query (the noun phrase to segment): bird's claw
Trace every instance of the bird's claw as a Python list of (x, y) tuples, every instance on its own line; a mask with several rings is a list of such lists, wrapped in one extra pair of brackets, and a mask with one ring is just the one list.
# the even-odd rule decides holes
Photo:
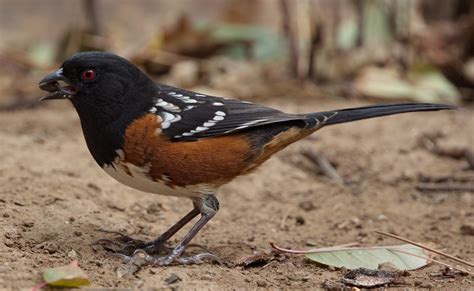
[(92, 245), (100, 244), (105, 250), (111, 251), (115, 254), (122, 255), (128, 257), (132, 257), (135, 251), (141, 249), (149, 253), (157, 253), (170, 250), (164, 244), (156, 240), (154, 241), (146, 241), (138, 239), (135, 239), (128, 235), (121, 232), (117, 231), (102, 229), (98, 229), (98, 231), (118, 235), (118, 238), (114, 239), (100, 239), (93, 242)]
[(219, 257), (211, 253), (205, 252), (207, 253), (201, 253), (190, 256), (184, 257), (180, 257), (176, 255), (173, 251), (169, 254), (165, 256), (153, 256), (148, 254), (145, 250), (141, 249), (136, 249), (132, 256), (140, 256), (144, 259), (147, 264), (154, 266), (165, 266), (173, 264), (173, 263), (178, 264), (185, 265), (198, 264), (203, 263), (205, 259), (209, 259), (222, 265), (223, 263)]

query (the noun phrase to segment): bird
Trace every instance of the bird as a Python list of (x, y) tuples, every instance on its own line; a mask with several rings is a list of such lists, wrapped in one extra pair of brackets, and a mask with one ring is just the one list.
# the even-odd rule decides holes
[[(219, 209), (219, 202), (216, 196), (217, 189), (237, 177), (251, 172), (278, 151), (326, 126), (401, 113), (453, 109), (452, 105), (420, 103), (383, 104), (302, 114), (292, 114), (250, 102), (213, 96), (156, 83), (141, 70), (126, 59), (110, 52), (89, 51), (74, 54), (65, 60), (58, 69), (44, 77), (39, 83), (39, 88), (47, 92), (40, 100), (68, 99), (77, 111), (87, 146), (96, 163), (108, 174), (122, 184), (141, 191), (156, 194), (190, 199), (193, 205), (190, 212), (154, 240), (145, 241), (128, 237), (126, 247), (116, 252), (128, 259), (136, 253), (143, 252), (149, 265), (191, 264), (200, 263), (209, 259), (219, 260), (217, 256), (209, 252), (186, 256), (184, 252), (198, 232), (213, 218)], [(198, 220), (174, 247), (164, 247), (172, 236), (197, 216)]]

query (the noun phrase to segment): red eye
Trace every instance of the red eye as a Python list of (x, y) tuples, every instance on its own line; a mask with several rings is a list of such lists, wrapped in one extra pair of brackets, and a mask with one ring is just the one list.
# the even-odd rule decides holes
[(88, 70), (83, 71), (81, 75), (81, 76), (83, 80), (88, 80), (86, 81), (92, 80), (96, 77), (96, 73), (95, 71), (91, 69), (86, 69)]

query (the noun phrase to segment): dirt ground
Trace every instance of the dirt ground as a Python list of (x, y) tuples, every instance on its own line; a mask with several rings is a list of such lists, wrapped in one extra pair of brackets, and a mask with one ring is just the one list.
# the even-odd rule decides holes
[[(420, 178), (461, 177), (473, 178), (474, 174), (465, 170), (467, 162), (433, 155), (418, 145), (422, 134), (440, 134), (442, 143), (449, 146), (474, 146), (474, 109), (444, 112), (406, 114), (326, 128), (279, 153), (254, 173), (237, 179), (219, 190), (221, 209), (217, 215), (194, 240), (220, 256), (227, 263), (223, 266), (210, 263), (190, 266), (146, 267), (133, 275), (118, 279), (115, 270), (123, 263), (100, 248), (93, 249), (90, 244), (97, 239), (112, 236), (95, 231), (98, 227), (124, 231), (136, 237), (152, 239), (192, 208), (189, 201), (138, 192), (117, 183), (95, 164), (84, 143), (77, 115), (69, 104), (56, 102), (29, 111), (1, 112), (0, 120), (0, 286), (7, 289), (29, 288), (41, 281), (41, 270), (47, 267), (64, 265), (76, 259), (90, 277), (93, 287), (158, 287), (183, 289), (196, 288), (228, 289), (243, 288), (308, 288), (323, 287), (326, 281), (336, 281), (345, 272), (321, 267), (299, 256), (281, 257), (262, 266), (244, 268), (238, 264), (255, 251), (270, 251), (269, 241), (291, 248), (324, 247), (356, 242), (366, 245), (391, 245), (399, 242), (375, 234), (373, 230), (389, 231), (419, 242), (432, 242), (440, 249), (470, 261), (474, 260), (474, 236), (462, 234), (460, 228), (474, 223), (473, 192), (421, 192), (415, 189)], [(473, 276), (455, 276), (451, 278), (439, 276), (444, 267), (432, 264), (425, 268), (411, 272), (404, 279), (409, 286), (432, 288), (466, 289), (474, 284)], [(301, 154), (302, 149), (315, 148), (337, 165), (337, 170), (349, 183), (347, 187), (338, 186), (320, 174)], [(292, 112), (330, 109), (363, 105), (358, 101), (333, 101), (325, 99), (290, 105), (288, 100), (273, 100), (265, 103)], [(172, 283), (168, 280), (174, 273), (179, 279)], [(180, 231), (174, 242), (184, 233)]]

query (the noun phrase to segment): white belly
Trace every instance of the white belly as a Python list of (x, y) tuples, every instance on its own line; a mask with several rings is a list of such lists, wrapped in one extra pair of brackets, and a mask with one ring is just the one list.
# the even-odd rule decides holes
[(197, 197), (210, 193), (210, 188), (205, 185), (195, 185), (188, 187), (181, 187), (177, 186), (173, 187), (168, 186), (165, 181), (159, 180), (155, 181), (148, 175), (149, 167), (138, 167), (130, 163), (118, 162), (113, 162), (113, 166), (107, 165), (102, 168), (112, 177), (121, 183), (132, 188), (145, 192), (169, 196), (186, 197), (190, 198)]

